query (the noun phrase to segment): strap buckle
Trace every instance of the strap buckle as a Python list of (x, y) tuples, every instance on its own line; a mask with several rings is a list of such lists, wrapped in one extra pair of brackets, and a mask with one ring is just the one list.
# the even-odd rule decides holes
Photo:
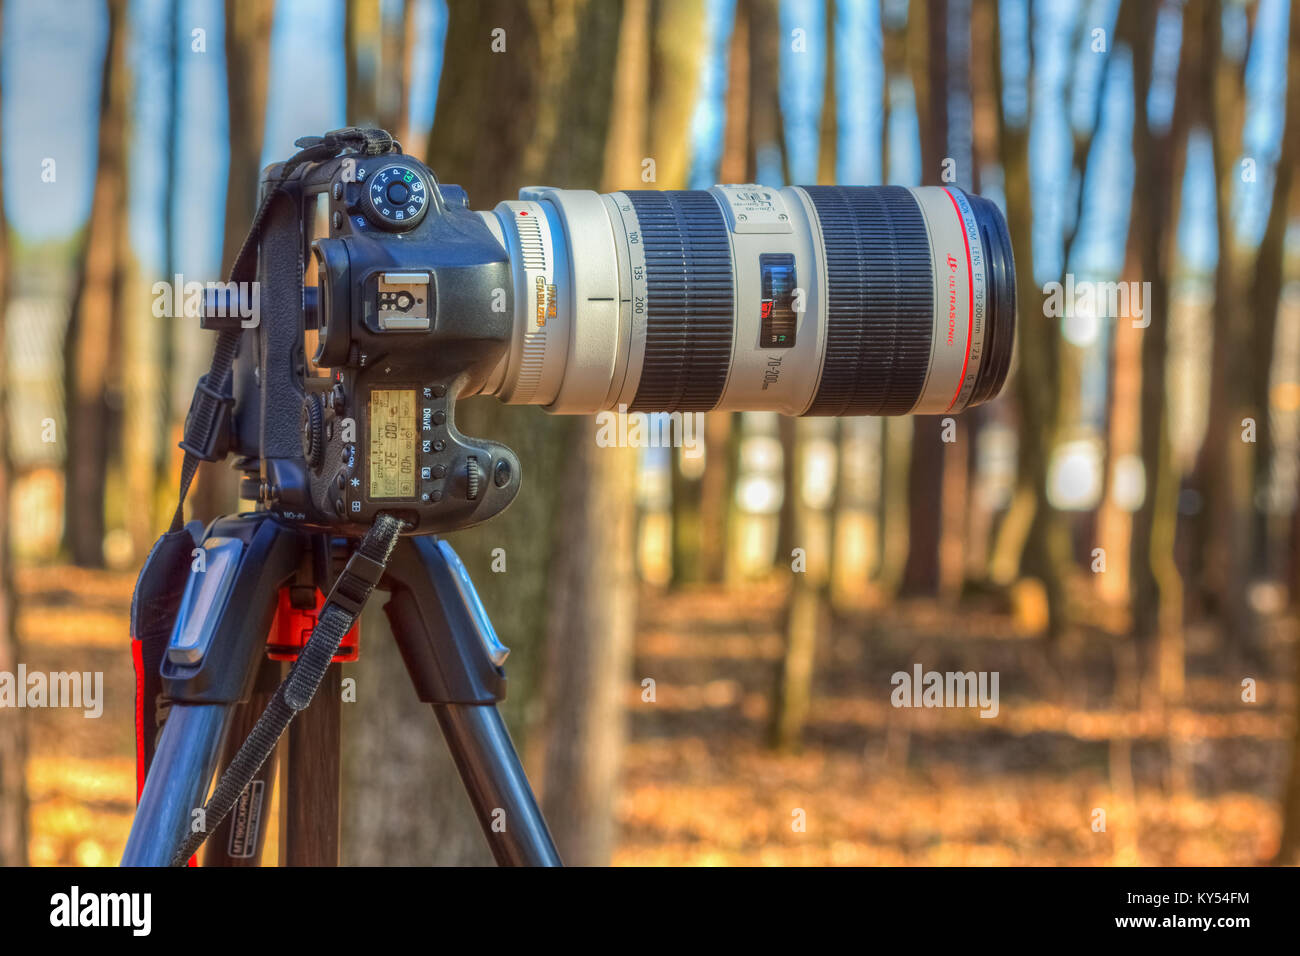
[(229, 451), (230, 424), (235, 397), (225, 394), (208, 384), (208, 373), (198, 379), (184, 428), (184, 437), (178, 444), (183, 451), (199, 460), (212, 462), (224, 459)]
[(377, 561), (357, 550), (351, 556), (336, 580), (324, 603), (336, 605), (354, 617), (359, 615), (370, 593), (379, 582), (386, 570), (386, 562)]

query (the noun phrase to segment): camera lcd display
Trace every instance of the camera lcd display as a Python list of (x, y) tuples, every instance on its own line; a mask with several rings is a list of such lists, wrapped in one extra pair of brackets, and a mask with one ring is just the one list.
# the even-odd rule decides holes
[(413, 389), (375, 389), (370, 392), (369, 409), (370, 413), (369, 454), (370, 498), (413, 498), (415, 494), (415, 449), (417, 433), (416, 408), (416, 395)]

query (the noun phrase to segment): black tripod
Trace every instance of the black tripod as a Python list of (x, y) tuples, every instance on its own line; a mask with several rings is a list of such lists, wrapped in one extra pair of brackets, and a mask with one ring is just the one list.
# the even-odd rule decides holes
[[(375, 586), (392, 594), (385, 608), (419, 699), (431, 703), (496, 861), (506, 864), (559, 864), (555, 849), (495, 704), (505, 696), (504, 647), (499, 643), (464, 567), (447, 544), (431, 536), (484, 521), (506, 508), (520, 487), (519, 462), (499, 443), (466, 437), (454, 427), (454, 408), (471, 375), (500, 360), (511, 326), (481, 320), (474, 295), (502, 279), (504, 253), (477, 217), (436, 190), (431, 172), (425, 171), (433, 213), (416, 243), (411, 232), (400, 241), (362, 216), (366, 233), (341, 238), (368, 174), (404, 169), (407, 182), (425, 184), (385, 131), (348, 128), (298, 141), (299, 153), (264, 170), (259, 208), (225, 287), (209, 290), (202, 325), (218, 333), (209, 370), (199, 381), (186, 421), (178, 504), (169, 529), (156, 543), (137, 583), (131, 619), (137, 678), (138, 808), (122, 863), (129, 865), (182, 865), (209, 835), (206, 863), (255, 866), (261, 851), (276, 762), (271, 758), (287, 729), (283, 794), (285, 863), (327, 865), (338, 863), (340, 668), (339, 648)], [(385, 283), (421, 279), (445, 301), (432, 328), (382, 337), (363, 347), (352, 341), (382, 302), (374, 282), (349, 271), (370, 260)], [(233, 454), (245, 476), (242, 497), (260, 502), (256, 513), (218, 518), (203, 536), (183, 524), (184, 501), (200, 462), (220, 462)], [(421, 395), (420, 438), (401, 436), (400, 414), (377, 426), (378, 446), (366, 440), (372, 420), (368, 398), (392, 399), (414, 416), (417, 392)], [(358, 461), (371, 453), (415, 482), (417, 454), (426, 490), (391, 487), (370, 499), (368, 480), (378, 473)], [(304, 265), (326, 241), (350, 263), (320, 270), (326, 293), (304, 284)], [(308, 328), (343, 354), (306, 359), (305, 334)], [(333, 202), (330, 239), (311, 239), (321, 202)], [(282, 682), (268, 649), (293, 662)], [(218, 764), (223, 771), (205, 806), (204, 799)], [(356, 324), (344, 306), (360, 295)], [(419, 273), (399, 271), (408, 255)]]
[[(217, 765), (228, 766), (279, 681), (279, 667), (266, 659), (266, 635), (287, 601), (311, 609), (357, 543), (296, 529), (264, 513), (225, 517), (212, 524), (201, 544), (202, 571), (192, 566), (160, 670), (170, 708), (150, 766), (123, 859), (123, 865), (166, 865), (180, 844), (202, 821), (200, 809)], [(420, 700), (431, 704), (496, 862), (505, 865), (559, 865), (559, 857), (496, 705), (504, 697), (506, 648), (499, 642), (465, 568), (447, 542), (427, 537), (399, 537), (378, 586), (392, 595), (384, 608)], [(330, 666), (313, 702), (289, 727), (285, 778), (282, 783), (284, 862), (291, 865), (334, 865), (338, 863), (340, 665)], [(258, 865), (277, 761), (267, 760), (209, 841), (206, 865)], [(187, 529), (170, 543), (178, 555), (195, 545)]]

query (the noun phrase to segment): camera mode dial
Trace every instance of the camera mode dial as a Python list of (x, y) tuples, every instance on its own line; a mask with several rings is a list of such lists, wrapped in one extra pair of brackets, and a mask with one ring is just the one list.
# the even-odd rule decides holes
[(363, 211), (368, 219), (380, 228), (390, 231), (404, 231), (415, 227), (425, 215), (429, 202), (429, 186), (420, 173), (410, 165), (402, 163), (394, 163), (378, 169), (367, 180)]

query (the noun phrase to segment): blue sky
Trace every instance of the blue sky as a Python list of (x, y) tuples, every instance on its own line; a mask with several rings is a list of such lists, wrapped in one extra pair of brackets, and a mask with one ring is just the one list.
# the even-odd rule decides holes
[[(1089, 125), (1095, 96), (1104, 96), (1075, 269), (1111, 275), (1121, 266), (1131, 180), (1131, 70), (1121, 49), (1107, 80), (1102, 74), (1103, 58), (1072, 45), (1077, 10), (1112, 36), (1117, 0), (1051, 0), (1037, 4), (1031, 31), (1024, 0), (999, 0), (1003, 23), (1004, 103), (1012, 119), (1030, 117), (1035, 221), (1035, 267), (1042, 282), (1061, 272), (1061, 241), (1079, 184), (1067, 180), (1071, 129)], [(99, 0), (5, 0), (3, 54), (6, 214), (20, 237), (31, 240), (67, 237), (83, 224), (89, 208), (96, 148), (95, 125), (107, 17)], [(187, 273), (210, 273), (219, 261), (228, 140), (221, 0), (180, 0), (176, 28), (183, 42), (180, 88), (185, 120), (179, 129), (178, 264)], [(276, 5), (263, 159), (267, 162), (290, 154), (294, 137), (343, 124), (342, 3), (325, 0), (281, 0)], [(892, 112), (891, 142), (901, 146), (883, 170), (880, 155), (885, 96), (878, 3), (838, 3), (835, 28), (839, 134), (838, 172), (841, 182), (919, 182), (920, 160), (915, 115), (905, 109)], [(149, 268), (165, 262), (160, 227), (168, 97), (162, 54), (167, 47), (165, 0), (131, 0), (131, 62), (135, 72), (131, 161), (131, 241)], [(1288, 4), (1283, 0), (1260, 0), (1256, 41), (1246, 64), (1248, 107), (1243, 140), (1259, 167), (1258, 183), (1235, 186), (1240, 235), (1257, 240), (1266, 219), (1281, 128)], [(821, 0), (785, 0), (781, 5), (781, 93), (791, 171), (796, 182), (815, 179), (824, 71), (825, 7)], [(727, 52), (735, 0), (706, 0), (709, 54), (693, 124), (691, 184), (698, 189), (715, 181), (721, 148)], [(1190, 151), (1179, 247), (1188, 264), (1204, 270), (1214, 264), (1213, 205), (1195, 198), (1213, 194), (1213, 169), (1196, 137)], [(411, 111), (417, 130), (431, 125), (446, 19), (444, 0), (415, 0), (419, 42)], [(1179, 31), (1176, 16), (1161, 18), (1156, 75), (1146, 106), (1154, 124), (1167, 121), (1171, 78), (1160, 64), (1176, 62)], [(1244, 53), (1244, 23), (1237, 8), (1229, 5), (1222, 28), (1228, 55)], [(780, 168), (769, 155), (760, 161), (760, 180), (779, 183)], [(1038, 67), (1031, 88), (1024, 84), (1030, 44)], [(56, 181), (41, 182), (42, 162), (56, 162)], [(400, 16), (400, 3), (383, 0), (384, 16)], [(910, 94), (905, 80), (892, 93), (900, 103)], [(800, 29), (806, 53), (794, 49)]]

